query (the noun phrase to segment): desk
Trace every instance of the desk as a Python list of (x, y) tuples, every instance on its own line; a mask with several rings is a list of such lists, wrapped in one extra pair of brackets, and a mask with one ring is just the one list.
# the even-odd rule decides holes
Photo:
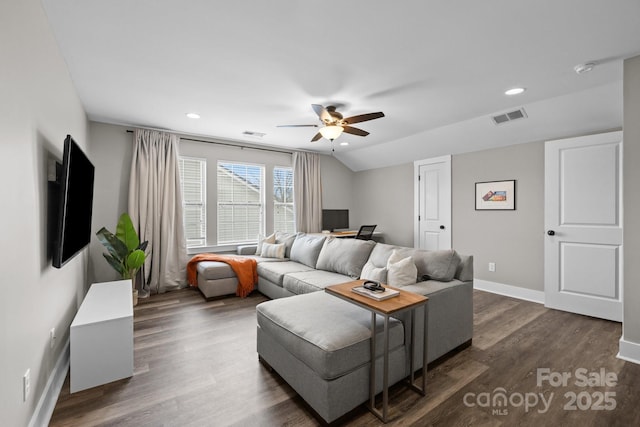
[[(322, 236), (330, 236), (338, 238), (355, 238), (358, 233), (358, 230), (350, 230), (348, 231), (338, 231), (327, 233), (309, 233), (312, 234)], [(373, 232), (373, 237), (380, 237), (382, 234), (382, 232), (376, 231)]]
[[(428, 297), (388, 286), (388, 288), (398, 290), (400, 295), (382, 301), (378, 301), (356, 293), (351, 290), (354, 286), (362, 286), (364, 279), (325, 287), (327, 293), (359, 306), (371, 312), (370, 382), (369, 410), (386, 424), (388, 413), (388, 398), (389, 348), (389, 317), (394, 314), (409, 310), (411, 311), (410, 366), (409, 387), (424, 396), (426, 392), (428, 327)], [(381, 315), (384, 319), (383, 348), (383, 401), (382, 412), (377, 409), (375, 403), (375, 381), (376, 315)], [(414, 384), (414, 365), (415, 347), (414, 343), (415, 323), (415, 308), (424, 305), (424, 337), (422, 383), (420, 388)]]

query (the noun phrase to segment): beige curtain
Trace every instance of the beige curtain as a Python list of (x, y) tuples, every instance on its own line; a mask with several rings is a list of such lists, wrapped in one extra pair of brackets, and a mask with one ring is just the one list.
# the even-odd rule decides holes
[(176, 135), (164, 132), (137, 129), (134, 133), (134, 146), (129, 189), (129, 213), (134, 224), (138, 229), (141, 241), (148, 240), (147, 256), (142, 275), (144, 279), (142, 294), (161, 293), (186, 286), (186, 268), (187, 256), (183, 220), (182, 199), (179, 169), (178, 147), (179, 139)]
[(296, 230), (300, 232), (320, 232), (322, 225), (322, 192), (320, 162), (320, 158), (318, 154), (305, 152), (293, 152), (294, 193)]

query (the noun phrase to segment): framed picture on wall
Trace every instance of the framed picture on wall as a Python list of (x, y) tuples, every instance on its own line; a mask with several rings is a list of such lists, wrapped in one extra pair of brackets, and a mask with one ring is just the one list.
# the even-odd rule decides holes
[(503, 181), (480, 182), (475, 183), (475, 210), (515, 210), (515, 180), (507, 180)]

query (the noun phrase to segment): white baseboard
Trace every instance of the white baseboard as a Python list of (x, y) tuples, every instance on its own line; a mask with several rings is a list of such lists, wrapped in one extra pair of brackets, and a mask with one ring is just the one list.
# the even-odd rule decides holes
[(59, 395), (64, 383), (70, 364), (70, 342), (68, 338), (51, 374), (48, 379), (44, 389), (29, 423), (29, 427), (48, 426), (52, 415)]
[(640, 364), (640, 344), (624, 340), (622, 337), (619, 341), (619, 353), (617, 354), (617, 358), (637, 364)]
[(478, 279), (474, 279), (474, 288), (480, 290), (502, 295), (537, 303), (544, 304), (545, 300), (545, 296), (544, 292), (505, 284)]

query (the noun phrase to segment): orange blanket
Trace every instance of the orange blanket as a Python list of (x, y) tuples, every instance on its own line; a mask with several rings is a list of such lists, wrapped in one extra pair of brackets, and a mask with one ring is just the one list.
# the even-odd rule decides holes
[(234, 271), (238, 279), (238, 287), (236, 293), (239, 296), (244, 298), (252, 292), (258, 280), (257, 269), (257, 263), (255, 259), (251, 258), (229, 255), (225, 255), (206, 253), (196, 255), (187, 263), (187, 277), (189, 285), (197, 287), (197, 264), (201, 261), (217, 261), (227, 263)]

